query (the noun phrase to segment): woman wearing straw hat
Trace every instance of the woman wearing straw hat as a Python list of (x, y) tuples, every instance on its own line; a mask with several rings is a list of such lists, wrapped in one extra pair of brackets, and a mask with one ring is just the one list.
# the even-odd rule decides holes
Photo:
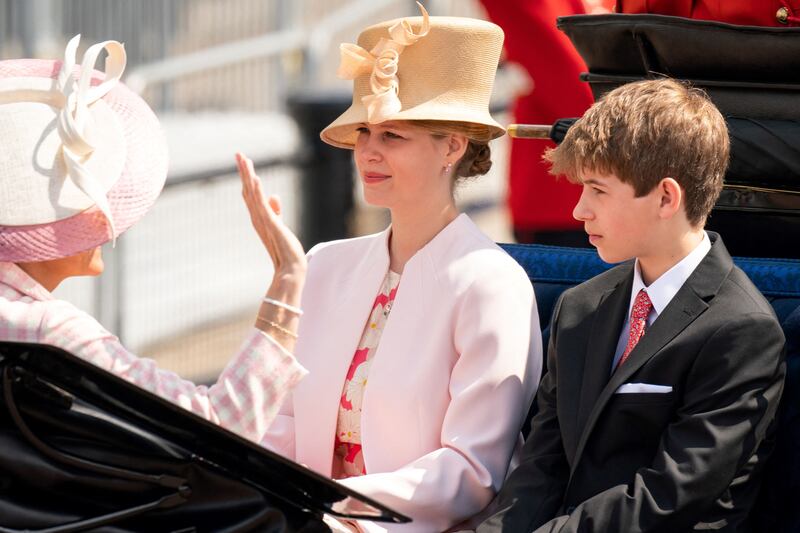
[[(355, 80), (353, 105), (321, 134), (327, 143), (353, 150), (367, 201), (391, 209), (392, 226), (381, 234), (319, 245), (304, 256), (297, 240), (280, 222), (277, 198), (265, 201), (249, 160), (239, 157), (244, 196), (255, 227), (276, 265), (276, 274), (258, 314), (255, 330), (214, 388), (195, 387), (129, 353), (95, 321), (68, 304), (54, 300), (49, 291), (65, 276), (96, 273), (102, 269), (97, 247), (130, 227), (153, 202), (164, 180), (163, 141), (150, 110), (117, 82), (125, 53), (115, 44), (103, 43), (112, 59), (96, 86), (69, 76), (76, 43), (68, 48), (66, 69), (54, 62), (0, 62), (0, 105), (4, 135), (16, 144), (2, 156), (13, 159), (0, 173), (0, 339), (45, 342), (65, 348), (288, 456), (414, 518), (411, 524), (390, 527), (397, 531), (442, 531), (483, 509), (503, 481), (541, 370), (541, 343), (532, 288), (523, 270), (455, 208), (452, 191), (458, 180), (487, 172), (490, 165), (488, 141), (504, 133), (487, 111), (503, 34), (494, 24), (471, 19), (424, 16), (379, 24), (362, 32), (358, 45), (343, 45), (342, 75)], [(305, 372), (290, 352), (310, 371), (266, 431), (284, 394)], [(333, 526), (382, 532), (384, 525), (364, 521)], [(35, 126), (26, 113), (32, 102), (44, 109)], [(87, 53), (81, 72), (90, 70), (96, 55)]]
[[(288, 391), (306, 373), (291, 354), (294, 340), (266, 334), (293, 327), (296, 317), (265, 303), (254, 328), (215, 386), (201, 388), (155, 366), (153, 361), (135, 357), (95, 320), (67, 302), (55, 299), (50, 292), (67, 277), (100, 274), (104, 268), (99, 245), (114, 240), (143, 216), (156, 199), (164, 183), (167, 166), (165, 140), (155, 116), (143, 100), (118, 82), (126, 62), (124, 47), (114, 40), (89, 46), (79, 67), (74, 63), (80, 36), (76, 36), (67, 45), (64, 61), (24, 59), (0, 62), (0, 259), (0, 341), (37, 342), (61, 347), (254, 440), (260, 439)], [(302, 247), (275, 217), (267, 220), (272, 235), (282, 235), (279, 248), (269, 249), (276, 264), (303, 264)], [(298, 301), (302, 285), (280, 270), (266, 295), (276, 300)], [(94, 70), (95, 60), (104, 48), (108, 53), (104, 73)]]
[[(423, 8), (423, 16), (381, 23), (362, 31), (357, 44), (342, 45), (341, 76), (355, 81), (352, 106), (320, 133), (324, 142), (353, 151), (366, 202), (390, 209), (392, 226), (379, 234), (317, 245), (310, 251), (295, 356), (310, 372), (292, 393), (264, 440), (269, 447), (413, 518), (412, 524), (388, 526), (391, 531), (443, 531), (484, 508), (502, 484), (541, 370), (541, 341), (532, 287), (524, 271), (465, 216), (456, 210), (453, 187), (465, 178), (485, 173), (490, 165), (488, 141), (505, 133), (488, 113), (488, 104), (503, 38), (502, 30), (488, 22), (465, 18), (429, 17)], [(266, 215), (251, 162), (237, 156), (253, 220)], [(385, 532), (387, 526), (364, 521), (336, 527)]]

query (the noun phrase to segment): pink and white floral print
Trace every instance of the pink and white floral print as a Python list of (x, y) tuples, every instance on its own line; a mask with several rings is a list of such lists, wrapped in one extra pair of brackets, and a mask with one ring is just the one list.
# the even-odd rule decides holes
[(379, 343), (381, 335), (396, 295), (400, 280), (400, 274), (388, 271), (371, 311), (347, 374), (340, 401), (335, 441), (332, 473), (334, 478), (338, 479), (366, 474), (362, 451), (360, 425), (363, 395), (367, 385), (371, 359)]

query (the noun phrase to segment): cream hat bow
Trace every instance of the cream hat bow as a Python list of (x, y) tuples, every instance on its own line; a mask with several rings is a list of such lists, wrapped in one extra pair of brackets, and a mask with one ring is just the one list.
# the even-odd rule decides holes
[(415, 33), (407, 20), (400, 20), (389, 28), (390, 39), (383, 38), (369, 51), (355, 44), (347, 43), (340, 44), (341, 60), (337, 74), (339, 78), (352, 80), (361, 75), (370, 73), (370, 86), (372, 93), (361, 98), (362, 102), (367, 110), (369, 123), (380, 123), (402, 110), (402, 105), (398, 97), (399, 85), (397, 74), (400, 55), (406, 47), (412, 45), (427, 34), (429, 30), (429, 15), (423, 6), (417, 2), (423, 17), (423, 23), (419, 33)]
[(418, 4), (423, 15), (385, 21), (368, 27), (359, 34), (357, 44), (341, 45), (340, 77), (353, 79), (352, 104), (319, 134), (324, 142), (341, 148), (354, 149), (360, 126), (396, 120), (432, 120), (470, 123), (483, 132), (478, 135), (487, 141), (504, 134), (505, 130), (490, 114), (488, 108), (498, 62), (502, 48), (503, 32), (496, 24), (474, 18), (429, 16), (423, 7)]

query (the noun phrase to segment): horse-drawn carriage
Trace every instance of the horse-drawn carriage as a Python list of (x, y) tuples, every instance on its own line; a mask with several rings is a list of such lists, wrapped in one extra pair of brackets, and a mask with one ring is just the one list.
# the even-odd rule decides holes
[[(73, 357), (36, 345), (0, 344), (0, 384), (5, 408), (0, 410), (0, 532), (24, 530), (57, 531), (324, 531), (319, 519), (324, 512), (375, 520), (404, 521), (402, 516), (214, 426)], [(761, 531), (799, 531), (800, 510), (792, 500), (800, 489), (800, 245), (800, 28), (757, 28), (655, 15), (570, 16), (559, 21), (590, 68), (584, 77), (598, 97), (615, 86), (642, 78), (664, 75), (686, 80), (706, 90), (728, 120), (732, 139), (732, 159), (724, 190), (709, 221), (709, 228), (721, 232), (737, 263), (771, 302), (788, 338), (788, 374), (775, 449), (755, 517)], [(503, 245), (528, 272), (535, 289), (545, 336), (554, 302), (563, 290), (609, 268), (593, 251), (533, 245)], [(557, 137), (570, 125), (566, 122), (545, 131)]]

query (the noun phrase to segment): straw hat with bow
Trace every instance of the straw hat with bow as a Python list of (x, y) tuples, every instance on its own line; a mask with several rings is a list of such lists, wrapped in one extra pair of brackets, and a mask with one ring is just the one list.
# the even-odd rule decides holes
[(339, 117), (321, 132), (321, 139), (331, 145), (350, 149), (354, 148), (358, 126), (365, 123), (376, 124), (390, 120), (414, 120), (463, 122), (484, 128), (486, 140), (502, 136), (506, 130), (489, 115), (489, 101), (504, 37), (501, 29), (496, 25), (482, 20), (458, 17), (430, 17), (419, 2), (422, 16), (393, 20), (370, 26), (359, 35), (358, 44), (341, 44), (341, 62), (338, 73), (340, 77), (354, 80), (353, 104)]

